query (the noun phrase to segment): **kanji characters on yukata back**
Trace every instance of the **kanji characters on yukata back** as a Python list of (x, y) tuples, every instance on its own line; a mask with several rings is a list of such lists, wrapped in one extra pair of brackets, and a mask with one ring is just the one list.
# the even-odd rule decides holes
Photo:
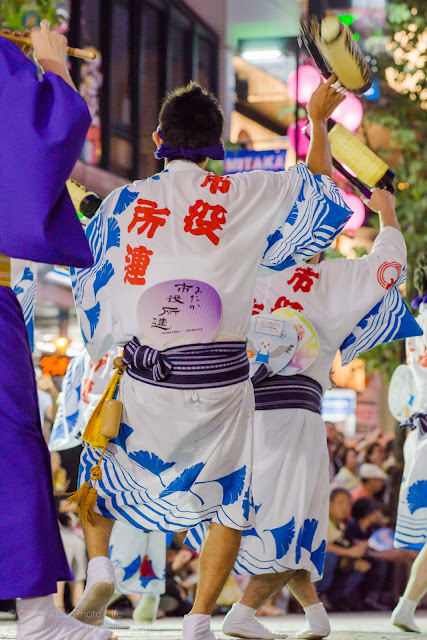
[(134, 209), (134, 217), (128, 227), (129, 234), (134, 229), (136, 225), (140, 225), (137, 229), (138, 234), (141, 234), (145, 231), (147, 231), (147, 237), (152, 239), (158, 227), (163, 227), (166, 222), (166, 217), (170, 215), (170, 212), (168, 208), (159, 209), (157, 203), (149, 200), (141, 199), (137, 200), (138, 205)]
[(215, 194), (219, 191), (224, 194), (229, 192), (231, 182), (229, 176), (221, 176), (214, 174), (209, 173), (206, 177), (204, 181), (201, 185), (201, 187), (205, 187), (209, 186), (211, 194)]
[(144, 246), (142, 246), (132, 248), (128, 243), (127, 248), (127, 254), (125, 260), (126, 263), (124, 269), (125, 271), (124, 282), (134, 285), (145, 285), (145, 275), (150, 262), (150, 257), (154, 254)]
[(309, 292), (313, 286), (314, 280), (319, 278), (319, 274), (315, 272), (312, 268), (308, 267), (301, 267), (296, 269), (291, 279), (287, 282), (289, 285), (293, 284), (293, 289), (295, 293), (300, 290), (305, 293)]
[(223, 226), (226, 222), (226, 218), (227, 210), (220, 205), (211, 205), (199, 198), (194, 205), (190, 206), (188, 215), (184, 219), (184, 231), (197, 236), (206, 236), (213, 244), (218, 245), (220, 238), (215, 232), (223, 230)]
[(257, 315), (263, 312), (264, 310), (264, 304), (262, 303), (258, 303), (256, 298), (254, 298), (254, 302), (253, 306), (252, 315)]

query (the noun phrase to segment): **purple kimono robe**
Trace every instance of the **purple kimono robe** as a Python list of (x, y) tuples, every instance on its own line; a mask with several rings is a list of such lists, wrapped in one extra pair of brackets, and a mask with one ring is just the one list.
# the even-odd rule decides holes
[[(81, 151), (90, 122), (90, 116), (83, 99), (57, 75), (47, 72), (39, 82), (35, 65), (24, 56), (14, 44), (0, 37), (0, 252), (10, 257), (88, 268), (92, 263), (92, 255), (64, 185)], [(43, 596), (56, 592), (56, 582), (72, 579), (60, 538), (53, 493), (49, 453), (41, 429), (34, 372), (29, 344), (21, 308), (12, 289), (0, 285), (0, 423), (1, 437), (0, 460), (0, 599)]]

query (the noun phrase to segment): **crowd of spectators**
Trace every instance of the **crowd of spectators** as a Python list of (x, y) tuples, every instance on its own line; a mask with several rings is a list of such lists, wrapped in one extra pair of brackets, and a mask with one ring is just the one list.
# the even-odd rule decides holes
[(414, 557), (414, 552), (393, 549), (393, 531), (396, 519), (398, 492), (404, 465), (396, 461), (393, 450), (393, 438), (383, 436), (377, 431), (368, 433), (363, 439), (348, 439), (331, 423), (326, 423), (331, 491), (324, 577), (316, 586), (321, 599), (328, 610), (350, 611), (355, 610), (388, 610), (394, 607), (402, 590), (408, 571)]

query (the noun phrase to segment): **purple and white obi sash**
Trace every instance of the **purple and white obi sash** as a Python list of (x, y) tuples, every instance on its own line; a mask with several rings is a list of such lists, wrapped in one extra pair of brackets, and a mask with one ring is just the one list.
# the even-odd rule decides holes
[(136, 337), (126, 345), (124, 350), (123, 361), (127, 366), (127, 373), (133, 378), (157, 386), (188, 389), (198, 389), (227, 386), (245, 381), (249, 378), (249, 363), (246, 350), (246, 342), (224, 342), (184, 345), (165, 349), (161, 351), (140, 344)]
[(256, 410), (293, 409), (304, 409), (321, 415), (322, 395), (322, 389), (320, 384), (314, 380), (306, 376), (300, 374), (292, 376), (276, 375), (262, 379), (262, 374), (258, 375), (259, 370), (252, 379), (254, 387)]
[(412, 431), (418, 428), (422, 436), (427, 433), (427, 413), (422, 413), (416, 412), (410, 416), (403, 422), (398, 426), (401, 428), (409, 427)]

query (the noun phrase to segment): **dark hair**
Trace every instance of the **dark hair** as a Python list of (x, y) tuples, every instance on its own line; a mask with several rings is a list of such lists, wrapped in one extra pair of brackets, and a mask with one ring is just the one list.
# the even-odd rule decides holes
[(423, 254), (418, 260), (417, 265), (414, 271), (414, 284), (418, 292), (419, 296), (423, 296), (427, 291), (427, 254)]
[(346, 489), (338, 487), (338, 488), (333, 489), (330, 494), (330, 502), (331, 502), (335, 499), (337, 495), (342, 494), (340, 493), (347, 495), (351, 500), (351, 495), (349, 491)]
[(377, 446), (378, 447), (383, 448), (381, 444), (380, 443), (375, 441), (369, 445), (365, 452), (363, 460), (364, 463), (369, 463), (369, 457), (371, 456)]
[(58, 515), (58, 519), (61, 524), (67, 528), (71, 526), (72, 522), (72, 520), (69, 514), (67, 513), (59, 513)]
[[(205, 90), (198, 84), (191, 81), (187, 86), (176, 89), (168, 94), (163, 103), (159, 116), (160, 129), (168, 146), (175, 148), (185, 147), (191, 149), (195, 149), (218, 144), (222, 134), (224, 119), (222, 109), (214, 95)], [(207, 158), (201, 155), (195, 162), (201, 162)]]
[(359, 520), (368, 515), (376, 511), (380, 511), (380, 507), (377, 502), (370, 498), (362, 497), (355, 501), (352, 507), (352, 516), (355, 520)]
[(344, 466), (345, 466), (348, 453), (352, 451), (353, 452), (357, 455), (357, 450), (353, 447), (346, 447), (344, 451), (342, 457), (342, 461)]

